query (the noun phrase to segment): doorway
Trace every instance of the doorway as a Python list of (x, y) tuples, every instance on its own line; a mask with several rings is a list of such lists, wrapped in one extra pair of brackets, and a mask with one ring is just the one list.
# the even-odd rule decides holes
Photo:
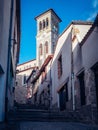
[(97, 106), (97, 110), (98, 108), (98, 62), (93, 68), (94, 73), (95, 77), (95, 82), (96, 94)]
[(66, 110), (66, 103), (68, 100), (68, 84), (66, 83), (61, 89), (59, 92), (59, 99), (60, 109), (61, 111)]
[(79, 78), (80, 88), (80, 94), (81, 106), (85, 105), (86, 104), (85, 93), (85, 88), (84, 77), (84, 73), (83, 71), (80, 75), (79, 73), (78, 80)]

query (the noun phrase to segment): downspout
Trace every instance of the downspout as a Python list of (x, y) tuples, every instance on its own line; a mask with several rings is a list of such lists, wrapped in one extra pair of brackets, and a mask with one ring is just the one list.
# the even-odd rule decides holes
[(9, 80), (10, 67), (11, 61), (11, 40), (12, 28), (13, 16), (14, 4), (14, 0), (11, 0), (11, 4), (10, 13), (10, 19), (9, 30), (9, 34), (8, 45), (8, 49), (7, 62), (7, 69), (6, 80), (6, 84), (5, 97), (5, 121), (7, 121), (8, 105), (8, 94)]
[[(75, 92), (74, 79), (74, 72), (73, 67), (74, 69), (73, 62), (73, 46), (72, 45), (73, 43), (71, 41), (71, 78), (72, 92), (72, 108), (74, 112), (75, 108)], [(72, 40), (72, 35), (73, 31), (72, 33), (73, 29), (73, 28), (72, 26), (71, 34), (71, 38)]]
[(51, 68), (53, 57), (50, 64), (50, 111), (52, 108), (52, 83), (51, 72)]

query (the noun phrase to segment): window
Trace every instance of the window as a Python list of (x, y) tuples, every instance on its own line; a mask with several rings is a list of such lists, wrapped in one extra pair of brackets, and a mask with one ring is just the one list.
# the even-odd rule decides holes
[(39, 49), (39, 54), (42, 55), (42, 44), (40, 44)]
[(45, 42), (45, 52), (48, 53), (48, 42)]
[(53, 41), (53, 54), (55, 51), (55, 43)]
[(16, 86), (18, 86), (18, 81), (16, 81)]
[(43, 30), (45, 27), (45, 20), (43, 20)]
[(26, 75), (24, 75), (23, 78), (23, 84), (26, 84)]
[(60, 78), (62, 74), (62, 56), (61, 54), (58, 60), (58, 78)]
[(49, 23), (49, 21), (47, 17), (46, 19), (46, 27), (48, 27)]
[(39, 25), (39, 31), (42, 30), (42, 24), (40, 20)]

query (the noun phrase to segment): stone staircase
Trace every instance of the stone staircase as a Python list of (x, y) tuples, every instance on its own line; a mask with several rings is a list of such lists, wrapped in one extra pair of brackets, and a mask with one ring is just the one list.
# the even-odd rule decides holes
[(76, 118), (75, 117), (73, 118), (74, 115), (70, 115), (72, 114), (68, 112), (59, 112), (55, 111), (43, 110), (30, 110), (26, 109), (24, 110), (10, 111), (9, 114), (8, 119), (9, 121), (13, 120), (20, 121), (72, 121), (70, 120), (76, 121)]
[(68, 121), (75, 122), (86, 122), (87, 123), (89, 122), (88, 119), (87, 120), (86, 117), (85, 118), (86, 120), (85, 121), (84, 120), (84, 115), (81, 116), (81, 115), (82, 114), (77, 111), (67, 111), (51, 110), (46, 110), (38, 108), (34, 109), (34, 106), (33, 108), (30, 106), (24, 106), (26, 107), (20, 106), (22, 107), (18, 107), (14, 110), (9, 111), (8, 116), (8, 121), (39, 121), (41, 122), (46, 121), (50, 122), (53, 121), (58, 122), (56, 121), (66, 122), (70, 122)]

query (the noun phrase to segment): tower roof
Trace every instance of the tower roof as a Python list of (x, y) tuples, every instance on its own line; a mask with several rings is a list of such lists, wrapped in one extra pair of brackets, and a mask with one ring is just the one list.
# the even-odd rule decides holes
[(35, 17), (35, 21), (36, 20), (41, 16), (49, 12), (53, 13), (58, 19), (60, 23), (62, 21), (58, 15), (57, 15), (53, 9), (48, 9), (48, 10)]

